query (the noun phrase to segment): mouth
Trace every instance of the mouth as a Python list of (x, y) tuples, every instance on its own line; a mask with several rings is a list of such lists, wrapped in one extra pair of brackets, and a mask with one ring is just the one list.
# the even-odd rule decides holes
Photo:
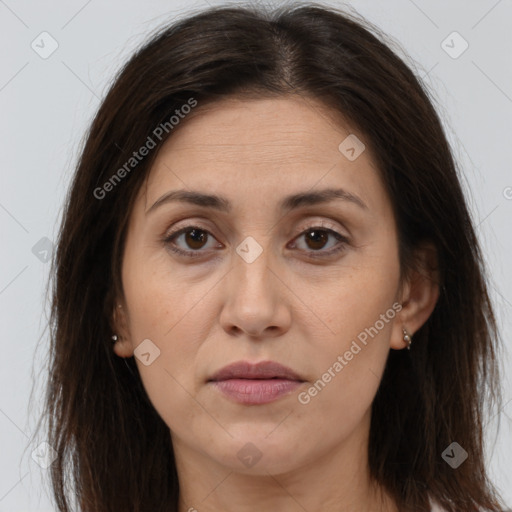
[(239, 403), (247, 405), (255, 405), (268, 403), (290, 394), (306, 381), (291, 369), (276, 362), (266, 361), (254, 364), (246, 361), (241, 361), (225, 367), (208, 379), (207, 383), (219, 391), (227, 398)]
[(283, 379), (297, 381), (304, 381), (295, 371), (279, 363), (271, 361), (264, 361), (257, 363), (253, 363), (245, 361), (239, 361), (226, 366), (211, 376), (208, 381), (222, 381), (230, 379), (248, 379), (252, 380), (265, 379)]

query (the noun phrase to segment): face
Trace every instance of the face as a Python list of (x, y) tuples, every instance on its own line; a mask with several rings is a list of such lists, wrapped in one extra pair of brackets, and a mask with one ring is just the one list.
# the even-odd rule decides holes
[[(184, 122), (161, 149), (134, 206), (129, 223), (122, 269), (123, 291), (120, 328), (124, 338), (114, 346), (119, 357), (135, 357), (148, 397), (169, 428), (178, 461), (180, 454), (240, 472), (276, 474), (313, 463), (325, 456), (363, 443), (368, 433), (370, 410), (390, 348), (403, 348), (400, 313), (398, 241), (393, 210), (367, 145), (363, 151), (354, 136), (364, 143), (365, 137), (332, 115), (323, 105), (311, 99), (283, 98), (244, 101), (231, 99), (215, 103)], [(167, 195), (178, 190), (221, 198), (196, 200)], [(217, 373), (233, 363), (243, 363), (222, 374)]]

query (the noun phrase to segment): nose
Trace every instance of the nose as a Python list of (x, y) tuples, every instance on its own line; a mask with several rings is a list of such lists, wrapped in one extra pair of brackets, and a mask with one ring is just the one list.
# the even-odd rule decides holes
[(289, 329), (291, 320), (290, 301), (292, 294), (288, 288), (281, 270), (273, 257), (269, 248), (264, 248), (262, 253), (250, 263), (236, 254), (233, 268), (228, 272), (224, 286), (224, 302), (220, 316), (220, 322), (224, 330), (231, 335), (239, 335), (244, 333), (252, 338), (263, 338), (280, 336)]

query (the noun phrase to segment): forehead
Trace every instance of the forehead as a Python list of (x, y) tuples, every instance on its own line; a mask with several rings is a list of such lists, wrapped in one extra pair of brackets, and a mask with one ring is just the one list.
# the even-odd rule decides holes
[[(288, 193), (316, 187), (343, 186), (364, 198), (371, 189), (379, 186), (379, 174), (370, 153), (369, 145), (364, 136), (346, 123), (341, 115), (315, 99), (298, 97), (259, 99), (226, 99), (204, 106), (198, 105), (181, 123), (160, 149), (148, 177), (145, 202), (148, 207), (166, 190), (180, 188), (201, 189), (236, 196), (243, 192), (255, 200), (269, 199), (284, 190)], [(360, 156), (351, 160), (344, 151), (349, 146), (354, 146), (354, 139), (366, 145), (361, 153), (361, 146), (354, 147)], [(376, 200), (368, 197), (368, 203)]]
[(338, 144), (353, 131), (341, 115), (315, 99), (293, 96), (280, 98), (244, 99), (229, 98), (202, 106), (198, 105), (166, 142), (160, 153), (163, 158), (168, 153), (186, 152), (193, 153), (200, 151), (207, 153), (213, 152), (219, 157), (228, 160), (231, 152), (239, 154), (246, 152), (247, 159), (256, 160), (255, 156), (273, 160), (281, 154), (285, 157), (293, 157), (318, 160), (319, 154), (328, 151), (324, 158), (339, 157)]

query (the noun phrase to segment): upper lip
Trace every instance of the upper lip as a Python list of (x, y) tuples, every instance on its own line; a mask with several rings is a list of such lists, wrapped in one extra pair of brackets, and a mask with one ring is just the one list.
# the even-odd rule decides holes
[(245, 361), (239, 361), (226, 366), (212, 375), (208, 380), (211, 381), (219, 381), (231, 379), (264, 379), (279, 378), (304, 382), (303, 379), (295, 372), (291, 369), (279, 363), (271, 361), (265, 361), (257, 363), (253, 363)]

